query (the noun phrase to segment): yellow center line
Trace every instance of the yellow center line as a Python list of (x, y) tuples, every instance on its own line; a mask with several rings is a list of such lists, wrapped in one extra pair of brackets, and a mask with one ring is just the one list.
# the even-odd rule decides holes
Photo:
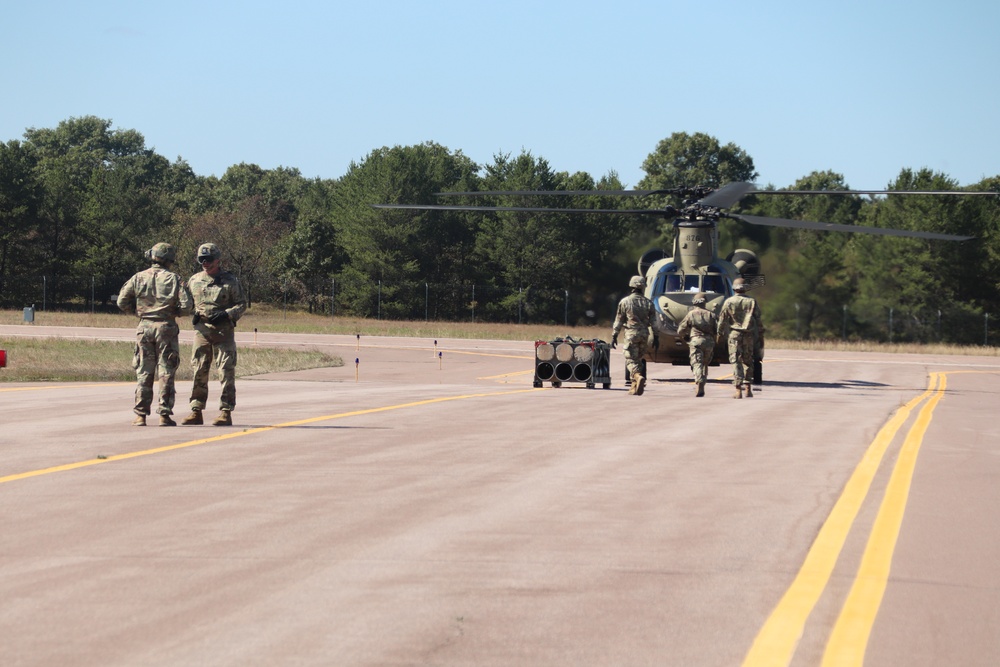
[(892, 559), (900, 532), (918, 455), (935, 408), (945, 392), (946, 378), (944, 373), (933, 373), (937, 376), (938, 388), (934, 395), (922, 409), (902, 446), (877, 515), (853, 585), (831, 634), (822, 661), (824, 667), (862, 664), (872, 628), (887, 586)]
[(325, 421), (378, 413), (407, 408), (459, 400), (524, 393), (543, 390), (532, 388), (441, 397), (400, 404), (314, 417), (268, 426), (248, 429), (237, 432), (226, 433), (216, 436), (144, 450), (92, 459), (0, 477), (0, 483), (4, 483), (92, 466), (146, 456), (217, 442), (283, 428), (293, 427)]
[(810, 549), (798, 574), (758, 634), (743, 663), (744, 667), (788, 665), (791, 661), (807, 620), (827, 585), (851, 527), (869, 491), (872, 481), (891, 442), (914, 408), (926, 399), (933, 390), (929, 388), (906, 404), (883, 426), (855, 469)]

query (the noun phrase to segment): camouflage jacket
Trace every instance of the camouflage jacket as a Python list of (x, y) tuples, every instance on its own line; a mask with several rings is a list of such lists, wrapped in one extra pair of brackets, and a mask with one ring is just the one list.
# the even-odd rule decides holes
[(246, 308), (245, 298), (239, 281), (234, 274), (223, 270), (213, 277), (202, 271), (192, 276), (187, 283), (194, 301), (194, 309), (195, 313), (206, 319), (213, 314), (222, 310), (226, 311), (230, 319), (234, 323), (240, 319)]
[(192, 308), (192, 298), (178, 275), (158, 265), (154, 265), (149, 268), (136, 274), (123, 285), (118, 296), (117, 305), (124, 312), (135, 312), (141, 319), (156, 320), (172, 320), (179, 316), (189, 314)]
[(654, 304), (642, 294), (632, 293), (621, 300), (618, 306), (615, 320), (613, 324), (613, 335), (617, 335), (622, 328), (640, 331), (648, 330), (652, 325), (655, 315)]
[(715, 314), (711, 311), (697, 306), (690, 309), (681, 322), (678, 327), (678, 336), (682, 338), (686, 336), (690, 336), (690, 338), (702, 338), (715, 339), (718, 328), (718, 320)]
[(755, 299), (740, 294), (736, 294), (725, 300), (719, 316), (719, 336), (726, 336), (730, 331), (747, 332), (756, 337), (764, 333), (760, 309)]

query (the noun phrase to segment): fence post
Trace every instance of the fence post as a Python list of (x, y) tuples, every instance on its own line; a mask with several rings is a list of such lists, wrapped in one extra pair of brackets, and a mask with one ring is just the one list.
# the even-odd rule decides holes
[(984, 346), (989, 347), (988, 338), (988, 330), (989, 314), (985, 312), (984, 317)]
[(381, 320), (381, 293), (382, 283), (381, 278), (378, 282), (377, 308), (377, 320)]
[(569, 296), (569, 290), (564, 290), (565, 297), (564, 300), (564, 326), (568, 327), (568, 318)]
[(429, 321), (429, 286), (427, 282), (425, 282), (425, 322)]
[(797, 301), (794, 305), (796, 313), (796, 340), (801, 340), (800, 331), (800, 320), (799, 318), (800, 306)]
[(847, 339), (846, 333), (847, 327), (847, 317), (848, 307), (845, 303), (843, 306), (842, 338), (845, 343)]
[(95, 312), (95, 298), (96, 300), (95, 291), (95, 278), (96, 277), (92, 276), (91, 302), (92, 310), (92, 316)]
[(472, 299), (471, 303), (472, 321), (474, 324), (475, 320), (475, 307), (476, 303), (475, 292), (475, 286), (473, 283), (472, 288)]
[(894, 310), (891, 306), (889, 309), (888, 329), (889, 339), (889, 343), (892, 343), (893, 339), (893, 312)]
[(335, 318), (335, 278), (331, 278), (331, 318)]
[(44, 311), (46, 310), (47, 290), (47, 276), (43, 276), (43, 305), (42, 310)]

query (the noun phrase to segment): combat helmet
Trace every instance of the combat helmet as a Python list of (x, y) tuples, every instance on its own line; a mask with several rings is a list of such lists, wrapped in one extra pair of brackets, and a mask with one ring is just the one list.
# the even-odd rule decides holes
[(706, 303), (707, 295), (703, 292), (698, 292), (693, 296), (692, 301), (692, 305), (702, 305)]
[(734, 280), (732, 286), (734, 291), (741, 293), (746, 291), (750, 288), (745, 279), (741, 277)]
[(642, 276), (636, 275), (630, 279), (629, 283), (629, 287), (635, 289), (643, 289), (645, 286), (645, 280)]
[(156, 244), (149, 250), (145, 253), (147, 259), (158, 264), (165, 265), (170, 265), (174, 263), (176, 258), (176, 252), (174, 246), (168, 243), (161, 242)]
[(213, 260), (221, 258), (221, 252), (217, 246), (213, 243), (203, 243), (198, 249), (196, 256), (197, 261), (200, 262), (204, 259), (209, 258), (213, 259)]

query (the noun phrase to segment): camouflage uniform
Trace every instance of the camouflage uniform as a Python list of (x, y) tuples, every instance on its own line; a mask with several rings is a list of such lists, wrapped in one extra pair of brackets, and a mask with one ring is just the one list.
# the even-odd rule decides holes
[(678, 337), (689, 336), (689, 356), (695, 382), (699, 387), (698, 396), (702, 395), (702, 389), (707, 379), (707, 369), (713, 357), (715, 340), (718, 329), (718, 321), (715, 314), (700, 305), (696, 305), (690, 309), (678, 326)]
[[(622, 299), (618, 305), (611, 338), (615, 341), (620, 331), (624, 328), (625, 332), (623, 354), (628, 372), (632, 380), (630, 393), (641, 394), (645, 379), (642, 374), (642, 361), (647, 351), (649, 334), (655, 314), (653, 303), (640, 293), (634, 292)], [(637, 385), (637, 380), (643, 381)]]
[(764, 332), (760, 308), (754, 298), (740, 294), (735, 294), (724, 301), (719, 317), (719, 337), (728, 336), (729, 361), (733, 364), (734, 384), (738, 389), (742, 386), (748, 386), (753, 382), (754, 352)]
[[(236, 405), (235, 371), (237, 360), (237, 351), (234, 332), (235, 325), (246, 309), (245, 299), (239, 280), (230, 272), (222, 270), (214, 278), (202, 270), (189, 279), (188, 286), (194, 299), (195, 321), (195, 330), (192, 354), (193, 382), (190, 404), (192, 411), (199, 412), (205, 408), (208, 396), (208, 383), (211, 365), (214, 361), (220, 375), (221, 385), (220, 410), (232, 411)], [(229, 316), (216, 324), (209, 323), (207, 319), (223, 310)]]
[(157, 263), (149, 268), (134, 275), (120, 290), (117, 305), (123, 312), (135, 312), (140, 319), (137, 329), (133, 363), (137, 377), (134, 413), (142, 416), (151, 414), (154, 378), (158, 367), (160, 382), (158, 413), (165, 416), (171, 415), (175, 400), (175, 375), (179, 362), (178, 327), (174, 318), (191, 313), (192, 301), (179, 276)]

